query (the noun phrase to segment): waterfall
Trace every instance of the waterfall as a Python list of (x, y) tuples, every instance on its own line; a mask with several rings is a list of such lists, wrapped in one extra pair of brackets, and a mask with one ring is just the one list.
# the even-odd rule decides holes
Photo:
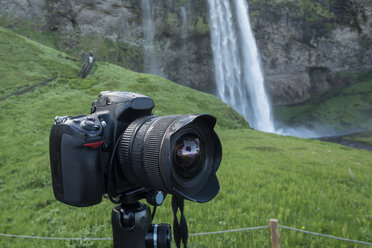
[(245, 117), (250, 126), (260, 131), (271, 132), (275, 132), (272, 116), (270, 103), (264, 87), (264, 79), (260, 63), (260, 59), (257, 47), (250, 24), (248, 13), (248, 6), (245, 0), (233, 0), (235, 6), (231, 6), (229, 0), (208, 0), (209, 7), (211, 34), (211, 43), (213, 54), (215, 69), (215, 77), (217, 89), (217, 93), (221, 100), (227, 103)]
[(180, 6), (181, 25), (181, 29), (182, 49), (182, 56), (180, 61), (179, 74), (181, 77), (180, 82), (181, 82), (186, 85), (188, 84), (187, 78), (188, 72), (188, 61), (187, 42), (187, 16), (186, 7), (184, 6)]
[(159, 68), (157, 56), (156, 57), (155, 41), (154, 8), (152, 0), (141, 0), (142, 20), (142, 25), (144, 36), (144, 72), (148, 73), (160, 75), (161, 73)]

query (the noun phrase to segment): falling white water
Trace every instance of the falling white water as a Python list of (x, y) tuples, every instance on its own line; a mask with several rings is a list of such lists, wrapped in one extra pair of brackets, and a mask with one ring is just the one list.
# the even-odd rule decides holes
[(184, 6), (180, 6), (181, 25), (181, 38), (184, 39), (186, 38), (187, 32), (187, 16), (186, 7)]
[(234, 0), (234, 14), (232, 11), (232, 7), (229, 0), (208, 0), (210, 17), (211, 33), (211, 39), (215, 68), (215, 73), (218, 96), (227, 103), (244, 116), (250, 126), (260, 131), (271, 132), (275, 132), (272, 116), (270, 103), (264, 87), (264, 79), (260, 64), (260, 60), (257, 47), (250, 25), (248, 13), (248, 7), (245, 0)]
[(187, 42), (187, 14), (185, 5), (180, 7), (181, 25), (181, 29), (182, 49), (182, 57), (180, 61), (180, 63), (179, 72), (181, 77), (180, 82), (184, 83), (182, 84), (187, 84), (188, 66), (188, 61)]
[(144, 36), (144, 71), (148, 73), (160, 75), (160, 71), (156, 54), (155, 43), (155, 37), (154, 14), (154, 10), (152, 0), (141, 0), (142, 18), (142, 25)]

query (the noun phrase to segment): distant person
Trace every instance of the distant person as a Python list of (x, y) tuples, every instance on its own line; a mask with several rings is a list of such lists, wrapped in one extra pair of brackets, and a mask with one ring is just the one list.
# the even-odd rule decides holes
[(93, 56), (94, 58), (93, 53), (91, 49), (88, 56), (89, 58), (89, 63), (92, 64), (93, 62)]

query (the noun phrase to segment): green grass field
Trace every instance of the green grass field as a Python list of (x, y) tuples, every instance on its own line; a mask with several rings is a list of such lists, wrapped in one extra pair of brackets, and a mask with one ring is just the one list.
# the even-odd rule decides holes
[[(142, 93), (153, 98), (156, 106), (153, 112), (158, 115), (193, 113), (210, 113), (218, 118), (217, 130), (223, 146), (223, 160), (217, 174), (221, 185), (221, 191), (215, 199), (205, 204), (186, 202), (185, 215), (188, 221), (190, 233), (198, 233), (268, 225), (269, 218), (277, 218), (281, 225), (357, 240), (372, 242), (372, 153), (325, 142), (263, 133), (250, 129), (241, 116), (213, 96), (184, 87), (157, 76), (135, 73), (112, 64), (96, 63), (91, 75), (84, 79), (76, 78), (80, 65), (70, 60), (67, 55), (19, 36), (8, 30), (0, 27), (0, 44), (7, 49), (0, 49), (0, 69), (1, 73), (0, 82), (1, 97), (8, 96), (0, 101), (0, 233), (50, 237), (112, 237), (110, 216), (113, 205), (107, 200), (96, 206), (85, 208), (70, 207), (54, 199), (51, 182), (48, 146), (50, 129), (55, 115), (71, 115), (88, 114), (93, 100), (104, 90), (124, 90)], [(257, 231), (190, 237), (188, 247), (271, 247), (269, 229)], [(319, 237), (281, 229), (281, 247), (367, 247), (361, 245)], [(0, 247), (112, 247), (112, 241), (76, 241), (36, 240), (4, 237), (0, 237)], [(169, 196), (165, 202), (157, 211), (154, 223), (173, 223)], [(55, 78), (52, 82), (19, 95), (12, 94), (49, 78)]]
[[(332, 126), (335, 132), (346, 133), (372, 131), (372, 72), (354, 75), (356, 83), (343, 88), (334, 88), (322, 94), (313, 96), (312, 98), (305, 102), (290, 106), (279, 106), (274, 109), (276, 115), (276, 119), (282, 121), (288, 125), (292, 126), (305, 125), (311, 129), (317, 126)], [(368, 142), (372, 142), (371, 138)]]

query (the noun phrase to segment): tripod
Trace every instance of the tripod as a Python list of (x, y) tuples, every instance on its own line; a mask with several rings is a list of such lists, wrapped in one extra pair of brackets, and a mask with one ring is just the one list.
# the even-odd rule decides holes
[(114, 207), (111, 214), (113, 235), (114, 248), (170, 248), (172, 237), (170, 224), (151, 224), (152, 218), (149, 205), (138, 202), (139, 199), (146, 198), (150, 204), (156, 206), (161, 204), (164, 199), (164, 194), (160, 191), (147, 191), (144, 189), (139, 189), (125, 194), (120, 199), (121, 204)]

